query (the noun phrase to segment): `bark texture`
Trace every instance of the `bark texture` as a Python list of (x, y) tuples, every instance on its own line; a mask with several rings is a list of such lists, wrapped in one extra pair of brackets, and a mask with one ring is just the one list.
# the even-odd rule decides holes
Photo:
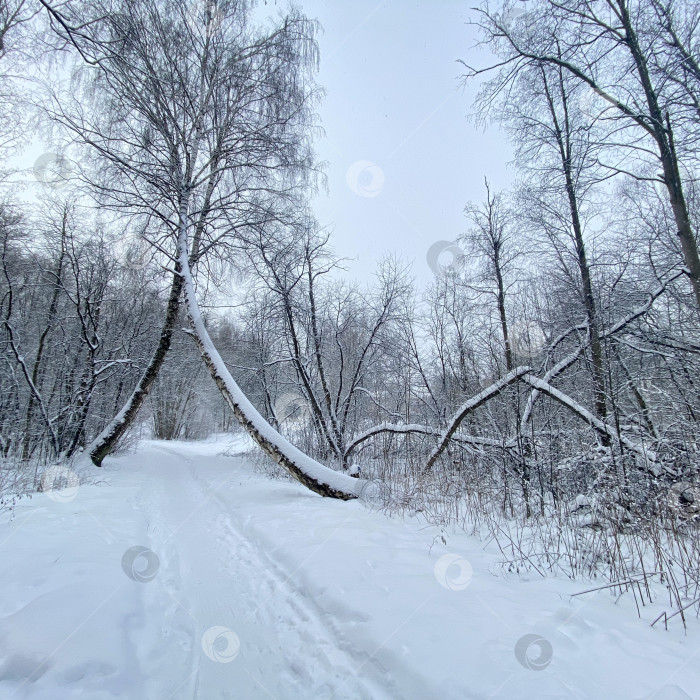
[(119, 440), (131, 426), (159, 373), (171, 345), (173, 331), (178, 317), (179, 301), (183, 283), (178, 262), (173, 276), (165, 319), (161, 331), (158, 344), (145, 370), (133, 392), (122, 409), (88, 447), (87, 452), (94, 465), (100, 467), (104, 459), (113, 449)]

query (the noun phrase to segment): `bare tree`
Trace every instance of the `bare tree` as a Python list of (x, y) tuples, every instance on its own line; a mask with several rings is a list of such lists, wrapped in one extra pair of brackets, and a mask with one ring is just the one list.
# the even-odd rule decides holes
[[(92, 10), (96, 19), (75, 39), (99, 67), (88, 80), (109, 108), (88, 114), (80, 106), (57, 103), (53, 115), (106, 160), (109, 180), (91, 181), (101, 197), (120, 212), (142, 218), (151, 242), (172, 259), (174, 279), (170, 300), (177, 305), (177, 287), (181, 283), (195, 338), (208, 368), (237, 417), (263, 448), (305, 484), (322, 494), (351, 498), (359, 487), (296, 451), (267, 424), (239, 390), (212, 343), (203, 322), (196, 297), (192, 267), (236, 243), (242, 231), (282, 217), (311, 164), (307, 133), (314, 93), (309, 71), (314, 61), (313, 24), (294, 12), (268, 31), (254, 31), (247, 9), (235, 2), (208, 3), (194, 24), (183, 6), (169, 0), (136, 3), (128, 0), (116, 7), (96, 3)], [(123, 425), (130, 410), (140, 402), (133, 399), (116, 418)], [(143, 394), (150, 377), (145, 377), (137, 391)]]
[(492, 295), (495, 300), (503, 342), (506, 373), (513, 369), (513, 349), (510, 335), (506, 299), (508, 293), (517, 280), (513, 279), (514, 265), (521, 253), (513, 241), (512, 215), (506, 208), (502, 195), (492, 194), (488, 182), (485, 182), (486, 192), (486, 199), (481, 207), (474, 204), (467, 205), (465, 212), (475, 227), (464, 239), (475, 259), (480, 261), (483, 267), (476, 281), (478, 287), (477, 291)]
[[(660, 45), (665, 42), (664, 16), (653, 3), (646, 3), (641, 0), (574, 0), (562, 3), (547, 0), (540, 3), (515, 25), (508, 23), (508, 7), (501, 12), (493, 12), (487, 7), (481, 8), (479, 24), (487, 42), (502, 57), (499, 62), (485, 69), (468, 68), (467, 79), (494, 70), (500, 70), (496, 83), (502, 91), (524, 71), (537, 67), (555, 67), (569, 75), (584, 89), (599, 97), (607, 107), (600, 118), (615, 121), (615, 138), (607, 140), (611, 152), (628, 149), (644, 160), (653, 154), (662, 171), (662, 178), (673, 214), (685, 264), (697, 303), (700, 308), (700, 259), (687, 201), (687, 184), (683, 176), (683, 163), (676, 144), (675, 129), (680, 126), (676, 104), (666, 92), (664, 78), (656, 74), (648, 57), (666, 55)], [(642, 178), (650, 177), (643, 171), (628, 171), (617, 159), (609, 158), (608, 163), (611, 170)]]
[[(253, 269), (271, 295), (264, 298), (277, 312), (279, 335), (286, 341), (280, 349), (281, 357), (267, 359), (266, 365), (285, 364), (294, 369), (286, 391), (297, 392), (308, 407), (314, 428), (323, 447), (322, 451), (345, 470), (349, 469), (348, 436), (356, 431), (358, 406), (373, 400), (371, 389), (368, 384), (382, 354), (387, 352), (388, 338), (396, 326), (398, 308), (407, 288), (404, 269), (394, 260), (387, 260), (380, 266), (376, 289), (364, 295), (355, 285), (323, 283), (338, 267), (338, 263), (325, 251), (328, 235), (317, 235), (313, 228), (305, 228), (297, 238), (285, 239), (282, 232), (275, 230), (250, 241), (248, 248)], [(271, 388), (267, 386), (265, 392), (271, 394)]]

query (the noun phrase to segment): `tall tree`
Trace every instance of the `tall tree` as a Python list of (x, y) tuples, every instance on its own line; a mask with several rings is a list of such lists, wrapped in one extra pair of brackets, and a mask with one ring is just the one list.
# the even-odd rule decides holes
[[(583, 90), (599, 97), (606, 107), (599, 118), (615, 123), (614, 138), (609, 138), (606, 144), (610, 153), (627, 151), (648, 164), (650, 155), (655, 158), (674, 218), (682, 254), (697, 305), (700, 310), (700, 257), (687, 199), (687, 183), (684, 178), (684, 166), (676, 132), (685, 125), (678, 111), (678, 102), (668, 88), (670, 84), (655, 62), (669, 55), (667, 21), (658, 4), (641, 0), (568, 0), (564, 2), (541, 0), (517, 23), (507, 22), (509, 7), (495, 13), (487, 6), (481, 7), (479, 24), (487, 42), (500, 57), (499, 62), (484, 69), (468, 68), (468, 79), (493, 70), (499, 70), (497, 81), (503, 91), (524, 71), (537, 67), (555, 67), (571, 76)], [(610, 170), (648, 179), (647, 168), (629, 169), (621, 165), (620, 159), (611, 154), (607, 160)], [(663, 67), (674, 70), (667, 60)], [(692, 63), (684, 62), (691, 71)]]
[[(308, 137), (315, 91), (311, 77), (316, 55), (312, 23), (294, 11), (266, 31), (253, 26), (248, 5), (232, 1), (202, 3), (194, 22), (188, 8), (173, 0), (125, 0), (113, 3), (96, 2), (89, 6), (93, 20), (71, 36), (97, 68), (84, 68), (85, 80), (98, 99), (100, 107), (88, 112), (78, 103), (56, 102), (53, 115), (101, 156), (106, 165), (102, 179), (90, 182), (101, 200), (126, 216), (141, 220), (147, 239), (170, 259), (174, 273), (169, 309), (175, 309), (181, 285), (196, 342), (207, 366), (237, 418), (264, 450), (302, 482), (320, 494), (353, 498), (359, 484), (305, 457), (270, 427), (242, 393), (223, 363), (204, 324), (197, 301), (193, 269), (204, 260), (240, 244), (242, 232), (294, 215), (300, 185), (306, 182), (313, 162)], [(132, 398), (116, 419), (123, 424), (134, 406), (144, 400)], [(145, 394), (152, 379), (145, 375), (136, 391)], [(65, 18), (64, 26), (76, 27), (78, 18)], [(163, 361), (155, 356), (153, 364), (158, 369)]]
[(513, 345), (509, 327), (506, 296), (515, 282), (512, 278), (514, 265), (521, 253), (515, 243), (512, 228), (512, 216), (506, 206), (503, 196), (499, 194), (492, 194), (488, 182), (485, 182), (486, 192), (486, 199), (482, 206), (470, 204), (464, 209), (474, 228), (464, 238), (474, 258), (481, 265), (476, 282), (479, 292), (484, 292), (492, 296), (495, 301), (502, 338), (506, 372), (510, 372), (514, 368), (513, 359)]

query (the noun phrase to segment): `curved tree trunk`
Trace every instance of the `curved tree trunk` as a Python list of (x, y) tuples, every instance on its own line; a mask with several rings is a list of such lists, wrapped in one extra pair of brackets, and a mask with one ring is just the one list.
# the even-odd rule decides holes
[(170, 291), (166, 315), (160, 335), (159, 342), (149, 363), (133, 392), (121, 410), (86, 449), (91, 460), (98, 468), (104, 459), (112, 450), (118, 441), (126, 432), (132, 424), (159, 373), (171, 344), (172, 334), (178, 317), (179, 303), (183, 283), (179, 262), (176, 266)]
[(472, 412), (498, 394), (506, 387), (518, 381), (532, 370), (527, 366), (521, 366), (512, 370), (504, 376), (465, 402), (451, 419), (449, 425), (442, 435), (439, 444), (432, 452), (424, 469), (423, 473), (429, 472), (449, 444), (464, 418)]
[(554, 399), (588, 424), (600, 434), (615, 440), (641, 457), (644, 461), (640, 467), (656, 476), (660, 475), (664, 469), (657, 462), (657, 455), (642, 443), (637, 443), (621, 434), (573, 399), (548, 383), (530, 374), (530, 368), (523, 366), (515, 369), (467, 401), (452, 418), (448, 427), (442, 435), (440, 442), (431, 455), (422, 473), (427, 474), (447, 447), (465, 417), (500, 393), (511, 384), (521, 381)]
[(178, 239), (178, 259), (183, 281), (184, 297), (193, 331), (193, 336), (204, 361), (221, 393), (241, 425), (266, 454), (309, 489), (323, 496), (346, 500), (357, 498), (365, 482), (328, 468), (308, 456), (292, 445), (265, 420), (243, 393), (234, 380), (213, 343), (205, 327), (196, 297), (188, 256), (186, 201), (180, 214), (180, 231)]

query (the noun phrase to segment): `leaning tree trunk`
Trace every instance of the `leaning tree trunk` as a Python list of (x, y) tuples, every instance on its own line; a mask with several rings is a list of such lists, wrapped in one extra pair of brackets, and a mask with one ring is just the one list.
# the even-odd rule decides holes
[(169, 297), (166, 315), (160, 335), (159, 342), (149, 363), (132, 394), (119, 412), (90, 445), (85, 449), (94, 464), (99, 467), (104, 459), (112, 450), (118, 441), (126, 432), (132, 424), (159, 373), (171, 344), (172, 334), (178, 317), (179, 301), (183, 283), (183, 279), (180, 273), (180, 264), (176, 263)]
[(193, 332), (193, 336), (204, 361), (225, 400), (242, 426), (261, 448), (277, 463), (288, 470), (291, 475), (312, 491), (323, 496), (346, 500), (357, 498), (365, 482), (327, 468), (292, 445), (265, 420), (243, 393), (231, 375), (206, 330), (197, 301), (188, 257), (186, 212), (182, 211), (180, 218), (180, 230), (178, 240), (178, 260), (183, 282), (184, 297)]
[(430, 471), (440, 456), (446, 449), (463, 420), (471, 413), (497, 395), (506, 387), (516, 382), (532, 370), (527, 366), (521, 366), (512, 370), (494, 383), (466, 401), (458, 410), (451, 419), (449, 424), (441, 436), (438, 446), (432, 452), (423, 471), (424, 475)]

